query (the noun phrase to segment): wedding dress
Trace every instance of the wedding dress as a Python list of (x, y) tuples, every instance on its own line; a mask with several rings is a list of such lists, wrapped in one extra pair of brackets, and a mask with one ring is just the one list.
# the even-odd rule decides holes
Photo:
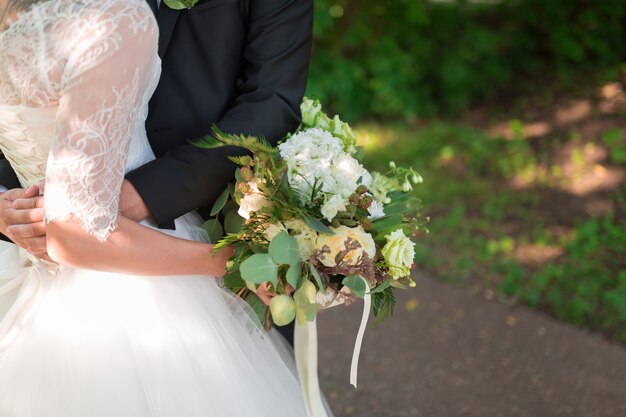
[[(0, 417), (158, 417), (229, 416), (293, 417), (307, 416), (291, 354), (262, 329), (246, 304), (222, 290), (214, 277), (205, 276), (146, 277), (81, 270), (43, 261), (10, 244), (0, 244)], [(47, 220), (77, 219), (86, 231), (104, 241), (115, 227), (120, 188), (124, 173), (154, 159), (144, 128), (148, 100), (157, 85), (161, 66), (157, 54), (157, 28), (153, 13), (144, 0), (46, 0), (9, 2), (18, 6), (8, 10), (12, 20), (0, 23), (0, 149), (11, 163), (24, 188), (45, 179), (45, 212)], [(174, 235), (189, 239), (200, 239), (199, 219), (189, 214), (177, 220)]]

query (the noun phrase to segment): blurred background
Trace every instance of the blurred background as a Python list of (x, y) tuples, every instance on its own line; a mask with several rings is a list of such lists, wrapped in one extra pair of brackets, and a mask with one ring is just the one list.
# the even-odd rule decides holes
[(626, 72), (626, 0), (315, 0), (315, 41), (307, 96), (321, 99), (328, 114), (338, 113), (354, 126), (367, 153), (367, 167), (385, 171), (387, 160), (415, 167), (426, 180), (417, 189), (424, 203), (430, 233), (417, 237), (418, 288), (399, 296), (395, 317), (381, 325), (372, 324), (366, 336), (362, 366), (363, 384), (356, 392), (347, 385), (347, 371), (361, 308), (336, 309), (320, 316), (322, 382), (339, 417), (350, 415), (373, 416), (626, 416)]

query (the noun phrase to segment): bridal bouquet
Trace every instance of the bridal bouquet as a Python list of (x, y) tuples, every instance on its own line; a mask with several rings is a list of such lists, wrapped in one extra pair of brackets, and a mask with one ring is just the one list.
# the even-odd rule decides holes
[[(341, 304), (350, 304), (358, 297), (370, 297), (374, 316), (382, 320), (391, 314), (394, 303), (393, 289), (414, 286), (410, 273), (414, 260), (414, 244), (410, 239), (421, 225), (419, 218), (420, 200), (413, 194), (413, 186), (423, 180), (412, 168), (401, 168), (390, 162), (387, 173), (369, 172), (361, 164), (355, 136), (350, 127), (336, 116), (332, 119), (322, 112), (320, 102), (305, 98), (301, 106), (303, 121), (298, 130), (287, 137), (276, 147), (257, 137), (231, 135), (215, 130), (214, 135), (201, 140), (199, 146), (210, 148), (233, 146), (244, 148), (251, 154), (231, 158), (238, 166), (235, 184), (230, 184), (214, 204), (211, 215), (216, 217), (206, 222), (204, 226), (217, 244), (215, 251), (232, 244), (236, 252), (228, 263), (223, 284), (249, 303), (265, 326), (288, 324), (295, 319), (300, 323), (314, 320), (318, 310)], [(223, 218), (223, 229), (219, 217)]]

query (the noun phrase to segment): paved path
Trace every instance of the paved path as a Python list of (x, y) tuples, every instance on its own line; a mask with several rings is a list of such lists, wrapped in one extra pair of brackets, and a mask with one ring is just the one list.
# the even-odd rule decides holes
[(360, 368), (359, 389), (355, 390), (348, 383), (350, 356), (361, 313), (361, 305), (336, 308), (319, 315), (320, 343), (320, 372), (322, 385), (337, 417), (398, 417), (407, 416), (430, 417), (626, 417), (626, 348), (608, 341), (599, 336), (552, 319), (538, 312), (519, 306), (510, 307), (469, 293), (466, 289), (449, 285), (421, 274), (417, 278), (417, 289), (400, 294), (394, 317), (381, 325), (370, 325), (366, 333)]

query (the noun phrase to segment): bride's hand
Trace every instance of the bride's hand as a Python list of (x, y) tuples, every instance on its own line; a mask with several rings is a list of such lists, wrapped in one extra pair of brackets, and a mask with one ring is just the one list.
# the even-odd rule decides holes
[(231, 257), (233, 256), (234, 252), (233, 248), (229, 246), (225, 247), (215, 254), (211, 253), (215, 245), (209, 245), (210, 249), (210, 257), (209, 261), (210, 265), (209, 270), (206, 272), (209, 274), (216, 277), (222, 277), (226, 272), (226, 264)]

